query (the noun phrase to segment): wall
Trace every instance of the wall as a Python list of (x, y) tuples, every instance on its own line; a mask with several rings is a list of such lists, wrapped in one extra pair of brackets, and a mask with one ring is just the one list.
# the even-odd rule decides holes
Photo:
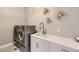
[(1, 7), (0, 8), (0, 46), (11, 42), (13, 41), (13, 27), (14, 25), (23, 24), (24, 26), (25, 22), (25, 17), (24, 8), (16, 7), (11, 7), (13, 8), (9, 7), (3, 7), (5, 8)]
[[(49, 9), (49, 10), (48, 14), (44, 15), (41, 11), (43, 11), (39, 8), (26, 8), (26, 24), (29, 25), (36, 25), (36, 28), (38, 32), (39, 30), (39, 26), (40, 22), (43, 22), (44, 23), (47, 30), (47, 33), (54, 35), (65, 37), (72, 38), (77, 35), (79, 35), (79, 25), (78, 27), (79, 23), (79, 8), (75, 7), (66, 7), (58, 8), (60, 7), (56, 8), (58, 7), (54, 8), (56, 7), (52, 8), (51, 7), (47, 9)], [(62, 21), (58, 21), (56, 17), (56, 14), (57, 10), (58, 10), (61, 9), (65, 12), (65, 15), (62, 19)], [(48, 17), (53, 21), (51, 23), (47, 24), (46, 19), (46, 17)]]

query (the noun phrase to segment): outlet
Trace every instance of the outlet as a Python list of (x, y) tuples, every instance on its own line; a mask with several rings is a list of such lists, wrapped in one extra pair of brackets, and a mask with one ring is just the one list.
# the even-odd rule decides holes
[(60, 28), (57, 28), (57, 32), (60, 32)]

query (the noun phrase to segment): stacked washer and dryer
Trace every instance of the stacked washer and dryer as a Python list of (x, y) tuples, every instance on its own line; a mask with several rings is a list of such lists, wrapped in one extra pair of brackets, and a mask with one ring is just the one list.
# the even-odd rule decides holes
[(32, 44), (30, 42), (31, 38), (30, 40), (30, 35), (36, 33), (35, 26), (34, 25), (30, 26), (19, 25), (15, 25), (17, 26), (14, 26), (14, 30), (13, 35), (14, 40), (13, 41), (15, 46), (22, 52), (29, 52), (30, 50), (30, 45)]

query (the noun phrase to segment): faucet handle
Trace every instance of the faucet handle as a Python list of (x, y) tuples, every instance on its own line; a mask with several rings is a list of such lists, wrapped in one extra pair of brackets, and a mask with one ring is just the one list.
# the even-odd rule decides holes
[(75, 36), (73, 40), (77, 42), (79, 42), (79, 36)]

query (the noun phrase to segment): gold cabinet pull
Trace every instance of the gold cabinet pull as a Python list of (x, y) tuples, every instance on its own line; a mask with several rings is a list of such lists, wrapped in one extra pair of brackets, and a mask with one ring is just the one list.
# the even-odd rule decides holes
[(36, 48), (39, 48), (39, 43), (36, 43)]

